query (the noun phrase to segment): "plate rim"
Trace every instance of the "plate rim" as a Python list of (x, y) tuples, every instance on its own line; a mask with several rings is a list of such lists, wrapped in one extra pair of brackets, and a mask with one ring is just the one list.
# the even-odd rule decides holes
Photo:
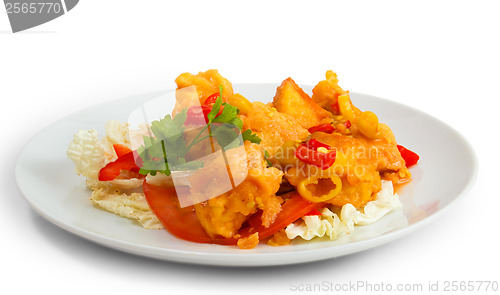
[[(47, 130), (61, 122), (97, 107), (102, 107), (123, 100), (131, 100), (148, 95), (161, 94), (174, 89), (144, 93), (110, 100), (103, 103), (93, 105), (67, 115), (40, 129), (26, 143), (17, 155), (15, 162), (15, 178), (17, 188), (24, 200), (39, 214), (51, 223), (77, 236), (98, 244), (127, 253), (156, 259), (183, 263), (235, 267), (250, 267), (284, 265), (318, 261), (355, 253), (380, 246), (403, 237), (425, 226), (447, 212), (469, 193), (478, 177), (478, 157), (470, 141), (450, 125), (431, 115), (415, 108), (396, 101), (367, 94), (355, 92), (350, 92), (354, 97), (361, 96), (373, 98), (414, 111), (440, 123), (455, 135), (463, 144), (471, 158), (470, 176), (462, 190), (446, 205), (433, 214), (417, 222), (402, 228), (381, 234), (367, 239), (334, 246), (315, 249), (304, 249), (286, 252), (248, 253), (212, 253), (153, 247), (116, 239), (61, 222), (56, 217), (40, 208), (30, 199), (20, 183), (21, 175), (20, 161), (25, 152), (32, 143)], [(234, 83), (233, 86), (243, 86), (247, 87), (260, 85), (273, 86), (279, 84), (271, 83)], [(314, 87), (310, 85), (301, 85), (301, 88)], [(265, 259), (273, 256), (272, 260)], [(331, 251), (334, 247), (338, 251)], [(291, 261), (290, 257), (295, 257)], [(308, 255), (299, 255), (305, 253)]]

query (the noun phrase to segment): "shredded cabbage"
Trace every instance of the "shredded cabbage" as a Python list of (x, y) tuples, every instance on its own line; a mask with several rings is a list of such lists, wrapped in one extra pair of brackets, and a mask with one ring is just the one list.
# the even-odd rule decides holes
[(79, 130), (74, 136), (68, 148), (67, 153), (68, 158), (74, 162), (77, 174), (82, 175), (92, 180), (97, 180), (99, 171), (103, 167), (109, 162), (115, 160), (117, 157), (112, 145), (116, 144), (121, 144), (130, 148), (129, 132), (127, 123), (122, 122), (115, 120), (111, 120), (106, 123), (105, 127), (106, 135), (100, 141), (97, 131), (93, 129), (89, 130)]
[(161, 223), (149, 207), (147, 202), (143, 193), (134, 193), (130, 194), (122, 193), (118, 190), (105, 189), (101, 188), (93, 192), (90, 200), (96, 205), (108, 211), (116, 214), (120, 216), (137, 220), (145, 229), (160, 229), (164, 228)]
[(128, 123), (122, 122), (115, 120), (109, 120), (105, 125), (105, 129), (106, 135), (102, 141), (109, 145), (111, 149), (114, 144), (120, 144), (125, 146), (130, 147), (130, 142), (128, 132)]
[(72, 160), (75, 165), (75, 170), (78, 175), (82, 175), (90, 179), (98, 179), (98, 171), (105, 165), (106, 161), (105, 153), (106, 153), (104, 145), (100, 141), (96, 130), (92, 129), (93, 130), (81, 130), (75, 134), (68, 148), (67, 153), (68, 158)]
[(319, 237), (328, 236), (331, 240), (335, 240), (340, 234), (348, 234), (352, 232), (356, 225), (367, 225), (375, 222), (393, 210), (402, 206), (397, 194), (394, 193), (392, 182), (388, 181), (382, 181), (382, 189), (377, 195), (374, 201), (368, 202), (359, 212), (352, 204), (347, 204), (343, 206), (340, 213), (340, 217), (327, 208), (322, 209), (321, 216), (314, 215), (302, 217), (300, 221), (290, 224), (285, 230), (288, 238), (293, 239), (299, 236), (306, 240), (310, 240), (315, 237)]

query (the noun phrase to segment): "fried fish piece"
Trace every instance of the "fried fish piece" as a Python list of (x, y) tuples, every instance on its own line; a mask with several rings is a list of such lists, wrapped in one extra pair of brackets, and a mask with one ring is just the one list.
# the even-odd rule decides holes
[(320, 124), (332, 122), (332, 114), (328, 111), (324, 109), (313, 100), (297, 85), (293, 79), (289, 78), (282, 82), (282, 83), (277, 89), (276, 95), (273, 100), (273, 105), (279, 112), (291, 115), (298, 121), (301, 126), (307, 129)]
[(300, 141), (308, 136), (309, 134), (308, 130), (301, 125), (292, 115), (286, 114), (279, 112), (270, 104), (266, 105), (260, 102), (254, 102), (252, 110), (247, 116), (243, 118), (243, 130), (250, 129), (259, 136), (262, 140), (260, 144), (272, 157), (280, 147), (286, 142), (290, 140), (296, 140)]
[[(279, 170), (273, 167), (268, 167), (264, 166), (264, 157), (259, 145), (248, 142), (245, 142), (245, 148), (247, 156), (247, 160), (248, 173), (245, 179), (233, 189), (218, 196), (194, 205), (195, 211), (205, 231), (212, 237), (221, 236), (228, 238), (233, 237), (238, 231), (249, 216), (255, 213), (259, 210), (263, 210), (262, 219), (262, 224), (266, 227), (273, 223), (281, 208), (282, 199), (276, 195), (281, 183), (283, 173)], [(199, 179), (196, 177), (206, 178), (206, 173), (193, 174), (192, 183), (197, 186), (207, 179)], [(199, 191), (205, 193), (212, 188), (214, 184), (206, 183), (200, 186)], [(211, 174), (216, 171), (206, 171)], [(193, 193), (196, 194), (196, 186)], [(210, 165), (205, 168), (210, 169)]]
[(218, 70), (212, 69), (204, 72), (200, 72), (196, 75), (189, 73), (184, 73), (178, 76), (175, 81), (179, 89), (185, 88), (191, 86), (195, 86), (198, 94), (199, 100), (201, 105), (203, 105), (206, 99), (211, 95), (219, 92), (219, 86), (222, 86), (222, 97), (227, 100), (233, 93), (233, 88), (231, 83), (225, 78), (219, 74)]
[(326, 72), (326, 80), (321, 81), (314, 87), (313, 92), (312, 98), (318, 105), (327, 110), (335, 114), (339, 114), (339, 110), (336, 106), (338, 102), (338, 95), (348, 94), (348, 91), (343, 90), (338, 84), (337, 74), (330, 70)]

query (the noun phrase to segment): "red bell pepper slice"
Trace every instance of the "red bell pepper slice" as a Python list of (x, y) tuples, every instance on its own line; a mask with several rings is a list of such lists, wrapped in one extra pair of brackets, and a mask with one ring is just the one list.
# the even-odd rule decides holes
[(317, 132), (322, 132), (330, 134), (336, 129), (330, 124), (327, 123), (323, 124), (317, 125), (308, 129), (308, 130), (311, 134)]
[(262, 225), (261, 218), (262, 212), (255, 214), (247, 221), (249, 226), (239, 231), (240, 235), (244, 237), (257, 232), (260, 240), (264, 239), (274, 234), (313, 210), (321, 208), (326, 205), (323, 203), (313, 203), (308, 201), (301, 197), (297, 190), (281, 196), (287, 200), (281, 205), (281, 211), (277, 216), (275, 221), (267, 229)]
[(403, 159), (405, 160), (406, 166), (408, 168), (418, 163), (419, 157), (416, 153), (408, 149), (403, 146), (399, 145), (397, 145), (397, 147), (400, 152)]
[[(136, 163), (137, 156), (135, 152), (129, 150), (126, 146), (114, 145), (114, 148), (118, 156), (118, 158), (114, 161), (109, 163), (99, 171), (98, 177), (99, 181), (110, 181), (116, 179), (120, 174), (122, 170), (128, 170), (133, 172), (138, 173), (140, 169)], [(125, 149), (128, 149), (127, 153)]]
[(346, 128), (350, 128), (352, 125), (350, 121), (348, 119), (344, 124)]
[(120, 144), (114, 144), (113, 147), (118, 157), (120, 157), (128, 153), (132, 152), (127, 146)]
[(305, 216), (321, 216), (322, 214), (318, 209), (314, 209), (304, 215)]

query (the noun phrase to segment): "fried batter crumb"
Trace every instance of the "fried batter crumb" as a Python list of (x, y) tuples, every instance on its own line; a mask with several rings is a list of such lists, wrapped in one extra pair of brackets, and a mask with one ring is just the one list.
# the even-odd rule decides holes
[(267, 241), (267, 245), (274, 246), (282, 246), (290, 244), (290, 240), (287, 236), (284, 228), (273, 235), (273, 237)]
[(256, 247), (258, 245), (259, 241), (259, 237), (258, 232), (243, 238), (238, 239), (237, 244), (237, 246), (241, 249), (252, 249)]

